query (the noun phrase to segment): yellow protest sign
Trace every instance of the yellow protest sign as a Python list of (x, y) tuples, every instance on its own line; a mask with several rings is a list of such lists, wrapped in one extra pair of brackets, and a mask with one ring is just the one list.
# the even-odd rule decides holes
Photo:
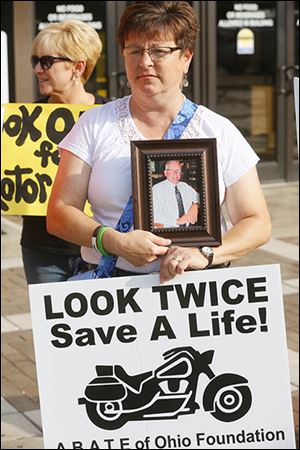
[(9, 103), (4, 105), (4, 117), (2, 133), (1, 172), (1, 213), (8, 215), (46, 215), (47, 204), (59, 161), (58, 145), (63, 138), (71, 129), (76, 121), (84, 111), (99, 105), (34, 104)]

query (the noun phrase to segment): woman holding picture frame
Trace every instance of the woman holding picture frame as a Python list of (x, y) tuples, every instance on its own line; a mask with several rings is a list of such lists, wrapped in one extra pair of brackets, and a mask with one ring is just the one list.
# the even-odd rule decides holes
[[(199, 25), (193, 8), (186, 1), (136, 1), (129, 4), (122, 15), (118, 32), (118, 40), (124, 59), (130, 95), (84, 113), (69, 133), (60, 144), (61, 160), (49, 203), (47, 223), (49, 232), (82, 246), (82, 259), (91, 267), (97, 267), (97, 276), (102, 277), (152, 273), (160, 271), (161, 282), (165, 282), (189, 269), (202, 269), (223, 265), (244, 255), (268, 241), (271, 231), (270, 218), (258, 178), (256, 168), (258, 157), (237, 129), (229, 120), (186, 98), (181, 90), (188, 85), (188, 71), (192, 59)], [(220, 204), (225, 205), (233, 227), (227, 232), (224, 219), (222, 225), (223, 236), (222, 244), (217, 248), (172, 246), (171, 241), (146, 230), (133, 230), (130, 142), (140, 140), (185, 139), (216, 138), (217, 142)], [(87, 197), (94, 215), (91, 219), (82, 212)]]

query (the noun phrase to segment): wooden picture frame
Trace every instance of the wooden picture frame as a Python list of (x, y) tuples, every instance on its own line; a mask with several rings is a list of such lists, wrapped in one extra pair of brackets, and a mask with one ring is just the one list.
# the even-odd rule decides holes
[[(131, 141), (132, 181), (134, 224), (135, 229), (140, 229), (152, 232), (157, 235), (171, 239), (173, 245), (201, 247), (206, 245), (213, 246), (221, 245), (221, 217), (220, 210), (216, 138), (203, 139), (157, 140), (147, 140)], [(174, 176), (181, 171), (181, 186), (186, 185), (191, 187), (186, 190), (195, 190), (198, 196), (193, 205), (199, 201), (197, 219), (195, 223), (187, 222), (181, 226), (176, 221), (168, 224), (160, 223), (155, 216), (160, 207), (155, 203), (163, 201), (163, 196), (157, 194), (160, 188), (167, 189), (172, 189), (172, 184), (167, 182), (156, 188), (152, 189), (159, 181), (165, 181), (167, 176), (169, 181), (168, 171), (173, 171)], [(165, 211), (169, 210), (169, 214), (175, 215), (174, 199), (165, 202)], [(177, 211), (177, 218), (179, 214), (179, 205)], [(175, 170), (179, 165), (180, 169)]]

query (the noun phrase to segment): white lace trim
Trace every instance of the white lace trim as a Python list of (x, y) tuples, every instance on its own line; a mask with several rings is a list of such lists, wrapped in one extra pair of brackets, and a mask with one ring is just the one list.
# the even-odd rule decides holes
[(141, 135), (137, 131), (133, 125), (132, 120), (129, 109), (129, 97), (124, 97), (117, 100), (115, 104), (115, 108), (117, 119), (117, 124), (120, 130), (121, 135), (125, 142), (129, 144), (131, 140), (141, 140)]
[[(141, 140), (142, 138), (141, 134), (139, 134), (133, 124), (129, 109), (129, 97), (124, 97), (117, 100), (115, 104), (115, 108), (117, 119), (117, 123), (123, 138), (126, 143), (130, 143), (131, 140)], [(182, 134), (181, 139), (191, 139), (200, 137), (200, 125), (204, 109), (202, 106), (198, 106), (198, 107), (187, 127)]]
[(192, 118), (183, 133), (181, 137), (181, 139), (188, 139), (199, 138), (200, 136), (200, 125), (204, 109), (202, 106), (198, 106), (198, 107)]

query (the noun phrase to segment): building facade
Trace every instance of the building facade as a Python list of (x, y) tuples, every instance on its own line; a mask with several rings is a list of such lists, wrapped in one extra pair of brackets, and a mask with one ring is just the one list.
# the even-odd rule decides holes
[[(261, 158), (258, 168), (262, 181), (295, 180), (298, 176), (298, 153), (297, 149), (293, 81), (293, 76), (299, 76), (299, 1), (248, 1), (244, 2), (218, 1), (191, 2), (199, 18), (200, 24), (200, 34), (189, 76), (189, 87), (184, 91), (193, 101), (201, 103), (232, 120), (241, 131)], [(89, 82), (88, 88), (113, 98), (128, 94), (122, 58), (115, 40), (117, 25), (127, 2), (121, 1), (92, 1), (82, 2), (28, 1), (3, 1), (1, 5), (2, 17), (1, 29), (7, 33), (8, 47), (9, 87), (9, 97), (11, 102), (30, 102), (39, 98), (30, 63), (31, 41), (38, 31), (49, 23), (70, 18), (78, 18), (91, 24), (99, 33), (104, 45), (103, 55)]]

